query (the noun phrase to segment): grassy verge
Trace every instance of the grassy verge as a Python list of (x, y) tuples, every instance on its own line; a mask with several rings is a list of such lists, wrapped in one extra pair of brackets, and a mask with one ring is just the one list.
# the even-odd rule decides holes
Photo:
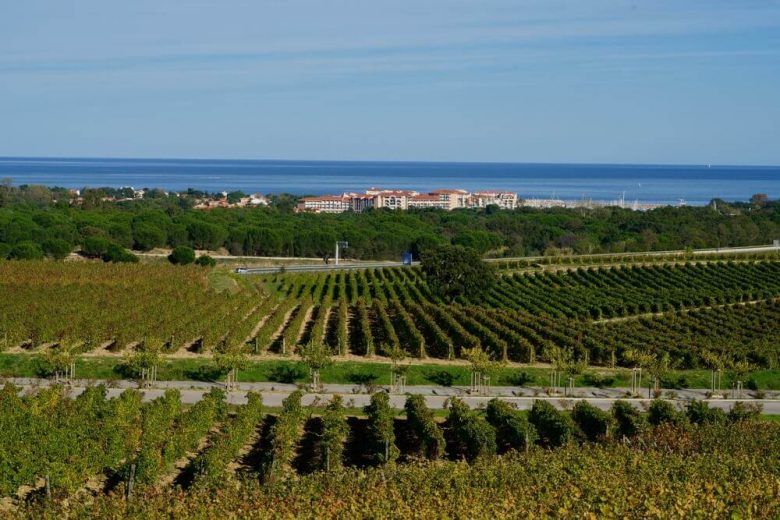
[[(321, 378), (324, 383), (334, 383), (364, 385), (389, 385), (391, 365), (384, 363), (358, 362), (338, 362), (321, 371)], [(308, 381), (308, 371), (302, 363), (291, 360), (265, 360), (250, 363), (238, 376), (239, 381), (256, 382), (302, 383)], [(466, 366), (426, 364), (410, 366), (407, 373), (407, 385), (466, 386), (470, 384), (470, 369)], [(206, 358), (191, 359), (166, 359), (158, 368), (158, 380), (179, 380), (214, 381), (222, 378), (221, 374), (215, 370), (213, 361)], [(76, 363), (76, 378), (117, 380), (131, 377), (123, 368), (123, 359), (111, 357), (82, 357)], [(549, 369), (542, 367), (500, 368), (492, 377), (492, 385), (545, 387), (550, 386)], [(39, 359), (35, 355), (2, 353), (0, 357), (0, 377), (39, 377), (43, 375)], [(614, 370), (599, 368), (592, 368), (575, 378), (574, 385), (580, 387), (629, 387), (630, 371), (623, 369)], [(664, 379), (663, 389), (708, 388), (710, 383), (710, 372), (706, 370), (671, 371)], [(758, 388), (764, 390), (780, 390), (780, 370), (763, 370), (754, 372), (744, 380), (752, 379)], [(730, 388), (732, 377), (724, 373), (722, 380), (722, 389)], [(643, 386), (647, 386), (649, 379), (646, 375), (643, 379)]]

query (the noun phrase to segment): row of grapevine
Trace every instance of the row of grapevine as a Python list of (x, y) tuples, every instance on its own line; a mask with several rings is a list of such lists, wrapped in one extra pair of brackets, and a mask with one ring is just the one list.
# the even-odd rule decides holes
[(247, 404), (240, 407), (234, 417), (210, 439), (209, 447), (191, 462), (195, 480), (198, 484), (215, 487), (223, 481), (228, 464), (234, 460), (262, 419), (262, 398), (260, 394), (249, 392), (247, 396)]

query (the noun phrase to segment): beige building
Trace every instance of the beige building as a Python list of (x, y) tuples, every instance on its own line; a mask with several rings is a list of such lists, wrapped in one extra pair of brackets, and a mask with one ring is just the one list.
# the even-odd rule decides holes
[(372, 188), (363, 193), (345, 193), (341, 195), (329, 195), (301, 198), (297, 206), (297, 211), (309, 212), (338, 213), (349, 211), (361, 212), (370, 208), (386, 208), (396, 210), (406, 210), (412, 208), (436, 208), (448, 211), (461, 208), (483, 208), (494, 203), (503, 209), (514, 209), (517, 205), (518, 198), (516, 193), (492, 191), (477, 192), (473, 194), (461, 189), (441, 189), (426, 193), (420, 193), (409, 190), (391, 190)]
[(469, 207), (483, 208), (492, 205), (496, 205), (503, 209), (514, 209), (517, 207), (518, 197), (516, 193), (506, 192), (483, 191), (474, 193), (468, 198), (467, 205)]
[(335, 196), (337, 195), (325, 195), (313, 197), (304, 197), (298, 202), (297, 209), (299, 211), (319, 213), (341, 213), (351, 209), (350, 198), (345, 195)]

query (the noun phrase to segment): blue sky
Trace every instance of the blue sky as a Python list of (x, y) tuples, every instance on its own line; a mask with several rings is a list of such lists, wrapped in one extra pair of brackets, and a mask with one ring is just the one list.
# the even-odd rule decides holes
[(0, 155), (484, 161), (652, 163), (780, 164), (780, 1), (736, 0), (494, 0), (165, 0), (0, 0)]

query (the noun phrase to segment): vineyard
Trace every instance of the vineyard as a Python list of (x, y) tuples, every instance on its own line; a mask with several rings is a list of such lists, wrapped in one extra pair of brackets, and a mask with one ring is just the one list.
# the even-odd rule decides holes
[(294, 355), (301, 344), (322, 343), (338, 356), (385, 356), (400, 350), (412, 358), (457, 359), (465, 349), (480, 347), (496, 359), (524, 363), (551, 362), (562, 348), (574, 359), (601, 366), (634, 366), (637, 352), (669, 356), (678, 368), (709, 367), (713, 358), (743, 361), (764, 368), (777, 367), (780, 329), (780, 262), (764, 260), (743, 262), (704, 262), (663, 265), (565, 268), (552, 272), (513, 273), (505, 271), (489, 292), (478, 299), (466, 295), (446, 304), (432, 290), (417, 268), (392, 268), (241, 277), (223, 276), (229, 290), (217, 291), (205, 270), (165, 266), (32, 263), (2, 263), (0, 271), (0, 349), (31, 353), (59, 344), (90, 355), (120, 353), (152, 342), (168, 355), (209, 355), (231, 345), (251, 356)]
[(0, 467), (0, 510), (31, 518), (88, 517), (281, 516), (300, 517), (385, 516), (390, 509), (403, 516), (428, 513), (474, 516), (478, 506), (492, 509), (496, 515), (525, 510), (543, 515), (592, 512), (622, 516), (658, 516), (671, 509), (683, 516), (697, 516), (703, 511), (772, 518), (780, 507), (778, 491), (780, 424), (757, 421), (757, 409), (737, 404), (728, 414), (697, 400), (681, 411), (664, 401), (653, 401), (646, 412), (618, 400), (610, 411), (602, 411), (582, 401), (568, 411), (559, 411), (539, 400), (528, 414), (494, 399), (485, 410), (471, 410), (455, 397), (449, 404), (446, 418), (438, 420), (420, 397), (410, 396), (402, 412), (389, 407), (386, 393), (375, 394), (361, 416), (348, 416), (341, 398), (303, 408), (299, 391), (289, 395), (280, 411), (265, 412), (260, 394), (249, 394), (246, 406), (227, 407), (223, 391), (215, 390), (193, 407), (183, 408), (176, 390), (145, 403), (137, 390), (127, 390), (115, 399), (106, 399), (105, 387), (94, 387), (73, 399), (59, 386), (20, 396), (17, 388), (9, 385), (0, 390), (0, 454), (4, 455)]

